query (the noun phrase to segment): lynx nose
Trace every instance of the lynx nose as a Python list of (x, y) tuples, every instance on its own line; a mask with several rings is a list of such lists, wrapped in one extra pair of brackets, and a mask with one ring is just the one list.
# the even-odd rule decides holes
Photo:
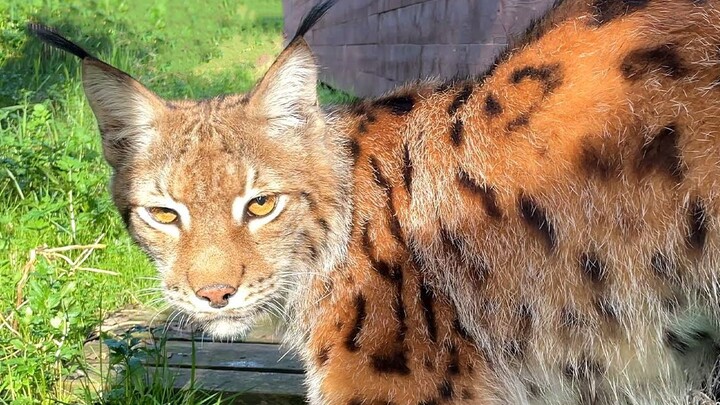
[(212, 308), (222, 308), (228, 305), (228, 299), (236, 293), (237, 289), (227, 284), (213, 284), (215, 285), (206, 286), (196, 291), (196, 296), (209, 302)]

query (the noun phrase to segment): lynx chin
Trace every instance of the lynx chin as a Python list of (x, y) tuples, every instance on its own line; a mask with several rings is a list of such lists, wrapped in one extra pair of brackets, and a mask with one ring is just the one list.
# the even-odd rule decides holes
[(31, 23), (30, 28), (42, 40), (82, 58), (84, 88), (99, 125), (106, 161), (113, 167), (112, 196), (134, 240), (158, 266), (167, 300), (219, 339), (242, 335), (260, 314), (279, 311), (288, 323), (287, 343), (298, 350), (306, 366), (309, 401), (313, 404), (710, 404), (720, 397), (720, 20), (720, 0), (561, 0), (508, 47), (482, 76), (446, 81), (424, 81), (407, 85), (379, 98), (362, 100), (348, 106), (320, 107), (316, 95), (317, 65), (303, 36), (335, 1), (325, 1), (311, 10), (292, 40), (251, 92), (196, 101), (165, 101), (125, 73), (101, 61), (48, 28)]

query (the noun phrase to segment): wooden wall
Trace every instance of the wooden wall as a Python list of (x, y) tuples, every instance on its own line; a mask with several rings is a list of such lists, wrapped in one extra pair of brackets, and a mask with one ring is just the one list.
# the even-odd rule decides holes
[[(331, 85), (360, 96), (378, 95), (404, 82), (434, 76), (447, 77), (482, 73), (506, 44), (508, 35), (518, 35), (532, 19), (541, 15), (552, 4), (552, 0), (340, 0), (306, 37), (313, 49), (322, 68), (321, 79)], [(319, 0), (283, 0), (285, 35), (291, 37), (302, 18)]]

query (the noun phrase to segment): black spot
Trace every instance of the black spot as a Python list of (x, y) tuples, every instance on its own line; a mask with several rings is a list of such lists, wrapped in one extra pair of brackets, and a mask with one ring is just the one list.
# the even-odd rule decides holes
[(349, 351), (354, 352), (358, 351), (360, 348), (358, 341), (359, 335), (361, 333), (365, 319), (367, 315), (366, 310), (366, 302), (365, 298), (362, 294), (358, 294), (355, 298), (354, 305), (356, 313), (356, 319), (351, 331), (345, 340), (345, 346)]
[(476, 182), (470, 177), (468, 173), (461, 169), (458, 171), (457, 180), (460, 186), (460, 187), (478, 196), (481, 200), (487, 214), (492, 218), (502, 218), (502, 213), (497, 203), (497, 198), (495, 190), (492, 186), (484, 185), (486, 184), (481, 185)]
[(371, 157), (370, 162), (371, 167), (375, 183), (385, 191), (387, 200), (386, 200), (389, 208), (388, 219), (389, 230), (398, 243), (404, 244), (404, 239), (401, 226), (396, 215), (396, 211), (394, 206), (393, 191), (388, 182), (380, 170), (378, 162), (375, 157)]
[(441, 83), (435, 88), (434, 92), (439, 93), (444, 93), (448, 91), (453, 88), (457, 84), (456, 80), (450, 79), (452, 80), (448, 80)]
[(557, 242), (554, 228), (551, 222), (550, 222), (544, 209), (539, 206), (533, 198), (521, 195), (519, 202), (519, 209), (521, 216), (529, 227), (534, 231), (537, 232), (544, 241), (548, 249), (552, 251), (556, 248)]
[(250, 99), (248, 94), (245, 95), (239, 98), (235, 98), (235, 100), (228, 102), (230, 103), (225, 103), (224, 107), (225, 109), (234, 108), (241, 105), (247, 105)]
[(329, 359), (330, 348), (329, 346), (325, 346), (318, 352), (317, 357), (317, 361), (320, 367), (324, 366), (327, 363)]
[(450, 344), (448, 349), (449, 359), (446, 371), (448, 375), (460, 375), (460, 358), (458, 348), (454, 344)]
[(445, 251), (451, 255), (456, 258), (462, 257), (463, 251), (463, 244), (462, 239), (448, 230), (443, 227), (440, 231), (440, 236), (441, 242), (445, 248)]
[(467, 103), (468, 99), (472, 96), (474, 90), (472, 84), (468, 83), (463, 88), (456, 96), (448, 108), (448, 113), (451, 117), (455, 115), (462, 106)]
[(513, 132), (520, 128), (524, 127), (528, 125), (530, 121), (530, 117), (529, 113), (523, 113), (509, 122), (506, 126), (506, 131)]
[[(319, 253), (317, 249), (314, 245), (310, 244), (307, 247), (309, 256), (310, 256), (311, 261), (316, 262), (319, 258)], [(312, 241), (307, 242), (311, 244)]]
[(437, 326), (433, 307), (434, 301), (433, 292), (430, 286), (423, 282), (420, 287), (420, 296), (421, 304), (427, 328), (428, 334), (432, 342), (437, 342)]
[(405, 352), (402, 350), (398, 350), (388, 354), (377, 354), (371, 355), (371, 363), (374, 370), (379, 373), (386, 374), (390, 374), (409, 375), (411, 370), (409, 369)]
[(649, 2), (649, 0), (595, 0), (592, 5), (592, 15), (594, 22), (598, 25), (603, 25), (613, 20), (644, 8)]
[(369, 111), (367, 103), (362, 100), (359, 100), (354, 102), (349, 105), (348, 106), (349, 111), (354, 115), (359, 117), (363, 117), (367, 115)]
[(383, 277), (394, 283), (398, 277), (402, 277), (402, 273), (398, 271), (396, 267), (390, 266), (387, 262), (383, 261), (375, 261), (371, 259), (372, 264), (375, 271)]
[(494, 117), (500, 115), (503, 111), (503, 107), (495, 96), (491, 92), (486, 96), (485, 101), (484, 110), (489, 116)]
[(412, 187), (413, 165), (410, 156), (409, 146), (407, 144), (404, 146), (403, 163), (403, 180), (408, 194), (412, 194)]
[(389, 223), (389, 229), (394, 239), (401, 245), (405, 245), (404, 238), (401, 225), (395, 213), (394, 207), (392, 207), (392, 198), (390, 195), (391, 207), (390, 214), (388, 219)]
[(129, 228), (130, 224), (130, 219), (131, 211), (129, 207), (125, 206), (120, 211), (121, 217), (124, 224), (126, 228)]
[(458, 317), (456, 317), (453, 321), (453, 330), (464, 340), (471, 343), (474, 343), (474, 340), (469, 331), (463, 326)]
[(462, 120), (456, 119), (453, 123), (451, 129), (451, 140), (454, 146), (460, 146), (463, 139), (464, 124)]
[(678, 278), (677, 268), (664, 253), (658, 251), (653, 254), (651, 258), (651, 268), (657, 276), (663, 279), (668, 280), (672, 280)]
[(442, 382), (438, 387), (438, 393), (442, 399), (447, 400), (452, 399), (454, 394), (454, 390), (451, 381), (450, 381), (446, 379), (442, 381)]
[(364, 403), (364, 401), (362, 399), (355, 397), (348, 402), (348, 405), (363, 405)]
[(604, 282), (607, 274), (607, 270), (605, 264), (598, 258), (596, 254), (591, 252), (583, 254), (580, 258), (580, 262), (581, 268), (586, 277), (588, 277), (592, 282), (596, 284), (600, 284)]
[(323, 229), (324, 232), (327, 233), (330, 231), (330, 227), (327, 221), (328, 220), (322, 219), (324, 218), (319, 218), (317, 221), (321, 229)]
[(368, 130), (368, 125), (377, 121), (377, 118), (373, 109), (374, 108), (368, 105), (369, 104), (363, 102), (359, 102), (350, 106), (350, 112), (354, 114), (359, 117), (358, 132), (361, 133), (366, 133)]
[(393, 96), (389, 96), (377, 99), (372, 104), (377, 107), (389, 109), (392, 114), (397, 115), (403, 115), (407, 114), (412, 111), (415, 103), (415, 99), (410, 95), (397, 95)]
[(400, 343), (404, 342), (407, 332), (406, 313), (402, 296), (403, 278), (402, 270), (399, 266), (395, 266), (391, 273), (394, 277), (395, 290), (395, 301), (393, 305), (393, 309), (398, 323), (398, 329), (396, 341)]
[(557, 64), (550, 65), (546, 64), (537, 67), (529, 66), (517, 69), (512, 74), (510, 80), (513, 84), (519, 84), (525, 80), (525, 79), (538, 81), (542, 83), (544, 95), (548, 95), (558, 87), (562, 84), (562, 78), (560, 72), (560, 66)]
[(347, 150), (349, 155), (352, 159), (353, 160), (353, 164), (356, 164), (359, 159), (361, 152), (361, 148), (359, 143), (354, 139), (349, 139), (345, 144), (345, 146)]
[(642, 146), (638, 164), (638, 176), (643, 177), (653, 172), (667, 173), (673, 179), (678, 182), (682, 180), (684, 173), (679, 144), (679, 132), (674, 124), (663, 128), (649, 143)]
[(583, 144), (580, 155), (580, 166), (585, 173), (591, 177), (596, 177), (601, 180), (607, 180), (619, 177), (622, 167), (618, 159), (608, 156), (604, 156), (603, 153), (592, 146), (587, 144)]
[(688, 69), (684, 65), (683, 61), (676, 48), (671, 45), (662, 45), (657, 47), (646, 49), (640, 49), (630, 52), (622, 61), (620, 67), (621, 72), (624, 78), (634, 81), (638, 80), (649, 74), (659, 72), (673, 79), (679, 79), (688, 73)]
[(707, 220), (704, 207), (701, 201), (698, 199), (691, 204), (689, 212), (689, 232), (687, 241), (690, 248), (696, 251), (702, 251), (705, 244), (707, 229)]
[(673, 331), (669, 330), (664, 330), (664, 337), (663, 337), (665, 345), (671, 348), (677, 352), (682, 355), (686, 354), (689, 350), (689, 344), (685, 340), (681, 339), (679, 335)]

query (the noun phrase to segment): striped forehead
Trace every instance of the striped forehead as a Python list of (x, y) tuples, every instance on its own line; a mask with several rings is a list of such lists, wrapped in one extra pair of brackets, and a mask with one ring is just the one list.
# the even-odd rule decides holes
[(205, 205), (209, 203), (216, 203), (221, 204), (232, 200), (239, 195), (245, 195), (256, 179), (256, 170), (250, 165), (239, 160), (229, 159), (225, 155), (195, 159), (183, 163), (167, 165), (162, 176), (167, 185), (168, 192), (175, 198), (193, 205)]

